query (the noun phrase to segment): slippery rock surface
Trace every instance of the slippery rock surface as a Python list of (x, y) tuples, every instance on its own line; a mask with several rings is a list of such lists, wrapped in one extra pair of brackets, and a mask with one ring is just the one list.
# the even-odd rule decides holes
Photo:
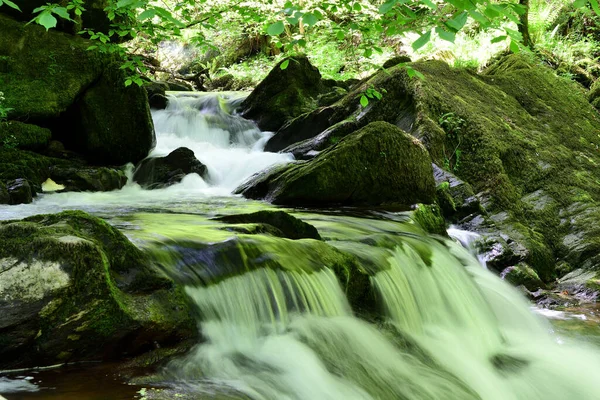
[(39, 365), (49, 365), (63, 362), (117, 358), (125, 354), (135, 354), (161, 343), (171, 342), (195, 335), (195, 328), (182, 294), (172, 282), (152, 267), (144, 255), (117, 230), (101, 220), (79, 211), (68, 211), (57, 214), (33, 216), (20, 221), (0, 222), (0, 330), (0, 369)]
[(344, 138), (340, 142), (311, 160), (283, 166), (254, 177), (238, 188), (236, 192), (253, 199), (264, 198), (276, 204), (305, 205), (327, 205), (334, 204), (363, 205), (433, 203), (435, 195), (435, 188), (430, 158), (422, 144), (416, 139), (391, 124), (379, 122), (367, 126)]
[(145, 188), (152, 189), (160, 188), (169, 186), (179, 182), (188, 174), (195, 173), (202, 177), (206, 175), (207, 167), (196, 158), (193, 151), (184, 147), (180, 147), (164, 157), (153, 157), (145, 159), (139, 164), (134, 173), (133, 180)]

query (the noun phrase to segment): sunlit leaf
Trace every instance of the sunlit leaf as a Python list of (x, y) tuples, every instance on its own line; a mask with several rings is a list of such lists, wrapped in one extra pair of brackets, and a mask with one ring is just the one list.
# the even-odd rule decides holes
[(430, 41), (431, 35), (431, 31), (428, 31), (422, 35), (414, 42), (413, 41), (412, 47), (415, 51), (422, 47)]
[(363, 108), (366, 107), (369, 103), (369, 101), (367, 97), (363, 94), (360, 99), (360, 103)]
[(267, 34), (271, 35), (272, 36), (277, 36), (284, 32), (284, 24), (281, 20), (270, 25), (267, 29)]
[(467, 12), (463, 11), (463, 12), (459, 14), (453, 18), (447, 21), (446, 20), (446, 25), (453, 29), (457, 32), (461, 30), (466, 23), (467, 22), (468, 14)]
[(280, 69), (283, 70), (287, 69), (289, 65), (289, 59), (287, 59), (283, 61), (280, 65)]
[(436, 27), (436, 32), (441, 39), (454, 43), (456, 35), (455, 32), (447, 31), (440, 27)]
[(53, 16), (49, 10), (45, 10), (36, 18), (36, 22), (46, 28), (46, 30), (56, 27), (57, 21), (57, 19)]

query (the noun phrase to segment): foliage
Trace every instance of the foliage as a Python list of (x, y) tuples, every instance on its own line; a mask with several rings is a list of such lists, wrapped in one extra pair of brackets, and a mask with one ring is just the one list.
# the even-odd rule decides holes
[(446, 141), (452, 150), (447, 152), (446, 145), (443, 146), (444, 160), (444, 168), (452, 172), (457, 172), (460, 167), (462, 151), (460, 147), (462, 139), (461, 135), (466, 122), (464, 119), (452, 112), (443, 114), (439, 119), (438, 122), (446, 134)]

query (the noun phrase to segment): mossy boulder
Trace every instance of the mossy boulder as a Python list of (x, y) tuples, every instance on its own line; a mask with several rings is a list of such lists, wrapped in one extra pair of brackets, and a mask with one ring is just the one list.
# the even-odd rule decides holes
[[(318, 96), (326, 90), (321, 78), (320, 72), (313, 66), (304, 55), (283, 60), (274, 67), (268, 75), (255, 89), (240, 106), (242, 116), (256, 121), (261, 130), (275, 131), (281, 127), (284, 123), (316, 108)], [(286, 69), (280, 69), (283, 62), (289, 63)]]
[(0, 56), (3, 66), (0, 70), (0, 85), (5, 97), (4, 106), (12, 109), (8, 116), (10, 120), (24, 121), (48, 128), (52, 131), (52, 138), (61, 140), (67, 149), (79, 151), (92, 161), (103, 165), (120, 164), (139, 161), (147, 155), (154, 142), (154, 132), (145, 90), (137, 85), (125, 86), (124, 72), (120, 70), (117, 56), (86, 49), (93, 43), (82, 38), (51, 30), (46, 32), (44, 28), (35, 24), (26, 25), (0, 14)]
[(44, 128), (38, 126), (17, 121), (9, 121), (7, 122), (0, 122), (0, 145), (4, 145), (6, 147), (15, 147), (21, 149), (37, 151), (44, 150), (49, 144), (51, 137), (51, 130)]
[(283, 211), (273, 211), (266, 210), (253, 213), (245, 214), (237, 214), (220, 217), (215, 219), (231, 224), (260, 224), (265, 226), (264, 233), (274, 234), (275, 236), (284, 237), (291, 239), (300, 239), (307, 238), (321, 240), (319, 233), (315, 227)]
[(276, 204), (294, 204), (330, 205), (334, 204), (361, 205), (432, 203), (436, 194), (430, 158), (422, 144), (415, 138), (394, 126), (383, 122), (375, 122), (347, 136), (337, 144), (323, 152), (310, 161), (287, 165), (270, 172), (251, 179), (235, 191), (249, 198), (265, 198)]
[(0, 181), (5, 181), (23, 178), (37, 185), (41, 185), (49, 176), (49, 170), (50, 166), (63, 163), (63, 160), (54, 159), (29, 151), (23, 151), (16, 149), (0, 147)]
[(50, 168), (50, 177), (56, 184), (64, 186), (63, 191), (73, 191), (77, 192), (84, 191), (91, 191), (95, 192), (102, 191), (110, 191), (120, 189), (127, 183), (127, 177), (125, 171), (118, 169), (103, 167), (72, 166), (68, 167), (55, 166)]
[(0, 222), (0, 268), (2, 277), (0, 287), (0, 368), (47, 365), (65, 362), (117, 358), (127, 354), (134, 354), (154, 347), (155, 343), (164, 344), (196, 335), (196, 330), (182, 293), (169, 279), (162, 275), (136, 247), (121, 233), (105, 222), (80, 211), (68, 211), (57, 214), (33, 216), (20, 221)]
[(184, 147), (180, 147), (164, 157), (153, 157), (143, 160), (137, 167), (133, 176), (133, 180), (144, 188), (153, 189), (165, 187), (172, 185), (179, 182), (188, 174), (195, 173), (202, 177), (206, 175), (207, 171), (207, 167), (196, 158), (193, 151)]
[[(546, 283), (556, 279), (555, 261), (580, 262), (587, 259), (586, 265), (600, 266), (600, 260), (588, 256), (598, 249), (600, 234), (592, 223), (600, 198), (600, 144), (597, 133), (600, 129), (600, 115), (589, 102), (588, 93), (576, 84), (558, 76), (537, 59), (526, 53), (502, 57), (480, 75), (466, 69), (452, 68), (440, 61), (411, 62), (410, 67), (422, 73), (425, 79), (410, 78), (402, 65), (393, 66), (361, 82), (344, 98), (332, 105), (322, 125), (330, 125), (325, 130), (313, 129), (310, 125), (322, 110), (317, 110), (296, 120), (295, 132), (308, 132), (313, 136), (282, 151), (292, 151), (297, 158), (307, 159), (327, 152), (355, 130), (375, 121), (386, 121), (403, 129), (420, 140), (428, 150), (434, 163), (465, 184), (450, 186), (454, 178), (449, 177), (438, 180), (438, 195), (449, 219), (469, 225), (477, 215), (493, 224), (492, 235), (504, 235), (505, 241), (518, 243), (528, 249), (526, 261)], [(364, 109), (359, 103), (360, 94), (369, 88), (386, 91), (381, 100), (372, 99)], [(577, 214), (573, 207), (577, 203), (584, 204), (578, 209), (587, 210), (580, 218), (574, 218)], [(279, 133), (270, 140), (284, 142), (276, 137)], [(574, 237), (570, 230), (578, 231)]]

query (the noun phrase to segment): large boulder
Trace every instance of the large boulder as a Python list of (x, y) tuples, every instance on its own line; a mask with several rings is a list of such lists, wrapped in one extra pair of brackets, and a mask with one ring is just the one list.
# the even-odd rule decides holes
[(51, 137), (51, 132), (49, 129), (17, 121), (7, 121), (9, 122), (0, 123), (0, 145), (7, 147), (13, 147), (21, 149), (37, 151), (43, 150), (48, 147)]
[(320, 154), (312, 160), (279, 167), (275, 171), (252, 178), (235, 191), (249, 198), (265, 198), (276, 204), (305, 205), (341, 204), (352, 205), (364, 205), (434, 203), (435, 189), (430, 157), (421, 143), (416, 139), (393, 125), (383, 122), (375, 122), (346, 137), (334, 146)]
[(46, 32), (44, 28), (34, 24), (26, 25), (0, 14), (0, 86), (5, 98), (3, 106), (11, 109), (8, 116), (10, 120), (24, 121), (48, 128), (52, 131), (52, 138), (61, 140), (67, 149), (79, 151), (94, 162), (104, 165), (138, 162), (146, 156), (154, 144), (154, 132), (145, 90), (135, 85), (124, 87), (124, 74), (116, 60), (116, 56), (87, 50), (93, 43), (82, 38), (51, 30)]
[[(317, 97), (324, 92), (325, 86), (321, 78), (320, 72), (313, 66), (305, 56), (299, 56), (281, 61), (255, 89), (241, 105), (241, 114), (246, 118), (255, 120), (262, 130), (275, 131), (281, 127), (284, 123), (304, 113), (311, 111), (317, 107)], [(283, 62), (288, 62), (287, 69), (280, 69)]]
[(133, 180), (145, 188), (152, 189), (166, 187), (172, 185), (181, 181), (186, 174), (196, 173), (202, 177), (206, 175), (207, 167), (196, 158), (193, 151), (185, 147), (181, 147), (173, 151), (168, 155), (164, 157), (153, 157), (145, 159), (139, 164), (134, 173)]
[(0, 269), (2, 273), (0, 286), (0, 368), (8, 368), (45, 365), (74, 361), (109, 359), (150, 349), (156, 346), (196, 335), (196, 330), (182, 293), (169, 279), (165, 278), (125, 236), (102, 220), (78, 211), (70, 211), (52, 215), (38, 215), (19, 221), (0, 222)]
[(56, 166), (50, 168), (50, 177), (55, 183), (64, 187), (62, 190), (79, 192), (82, 191), (110, 191), (120, 189), (127, 183), (127, 177), (125, 171), (117, 169), (104, 167), (95, 167), (77, 166)]

